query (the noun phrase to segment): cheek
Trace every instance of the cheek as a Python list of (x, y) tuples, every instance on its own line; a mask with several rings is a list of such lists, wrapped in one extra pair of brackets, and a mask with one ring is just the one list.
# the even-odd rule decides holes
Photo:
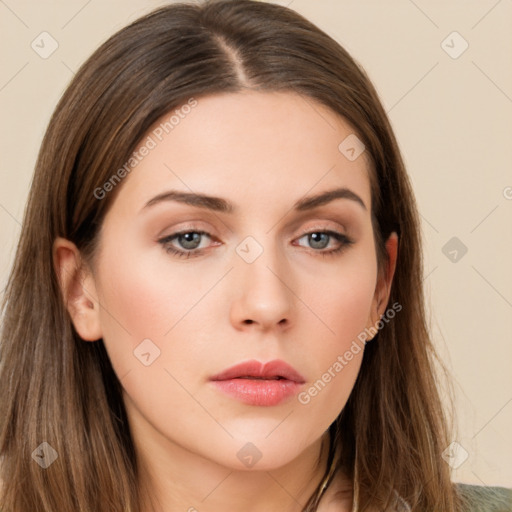
[(187, 310), (191, 309), (192, 298), (197, 302), (200, 289), (188, 294), (181, 287), (190, 286), (190, 281), (168, 275), (164, 278), (165, 272), (162, 266), (152, 265), (147, 261), (124, 254), (122, 259), (117, 261), (112, 258), (104, 258), (102, 267), (101, 284), (101, 319), (104, 344), (113, 368), (122, 385), (125, 404), (130, 409), (131, 417), (143, 418), (153, 427), (169, 436), (181, 429), (189, 431), (188, 418), (199, 418), (204, 425), (212, 420), (190, 396), (187, 390), (193, 386), (180, 373), (190, 373), (191, 363), (198, 357), (197, 350), (188, 343), (177, 343), (184, 340), (188, 341), (192, 327), (190, 323), (193, 314), (186, 316)]
[(363, 252), (355, 253), (341, 263), (338, 270), (333, 272), (328, 279), (323, 277), (319, 286), (312, 286), (313, 283), (306, 282), (303, 290), (304, 302), (312, 305), (312, 309), (323, 322), (325, 326), (322, 346), (330, 353), (341, 350), (363, 331), (367, 325), (371, 312), (376, 286), (376, 262)]
[(316, 336), (314, 347), (315, 370), (305, 390), (298, 397), (299, 403), (308, 410), (311, 415), (324, 419), (328, 423), (334, 420), (343, 408), (352, 390), (361, 365), (366, 337), (372, 337), (367, 330), (376, 285), (376, 268), (374, 268), (374, 261), (367, 257), (362, 256), (351, 261), (356, 263), (352, 265), (348, 263), (334, 275), (327, 286), (324, 280), (324, 289), (323, 293), (310, 287), (307, 295), (304, 301), (315, 305), (315, 311), (324, 324), (321, 336)]
[(297, 399), (298, 403), (297, 407), (303, 410), (301, 416), (318, 419), (312, 427), (312, 436), (319, 435), (333, 422), (343, 409), (352, 391), (361, 366), (364, 348), (356, 342), (345, 350), (331, 356), (328, 363), (318, 375), (316, 379), (308, 383), (304, 390), (298, 394)]
[[(166, 368), (177, 376), (181, 382), (186, 380), (182, 374), (188, 375), (190, 363), (201, 359), (201, 348), (208, 340), (201, 342), (215, 327), (208, 324), (210, 319), (219, 317), (213, 313), (218, 306), (217, 295), (208, 293), (218, 278), (217, 274), (205, 275), (194, 272), (184, 273), (183, 268), (177, 265), (173, 267), (162, 255), (155, 251), (145, 253), (139, 250), (125, 250), (119, 260), (114, 252), (104, 254), (99, 279), (101, 286), (98, 291), (101, 304), (100, 315), (104, 343), (113, 367), (120, 379), (129, 373), (132, 381), (139, 375), (141, 380), (139, 386), (157, 391), (162, 389), (162, 382), (157, 382), (154, 374), (163, 372), (163, 379), (169, 386), (169, 375), (165, 372)], [(125, 241), (124, 246), (130, 247)]]
[[(178, 319), (181, 310), (179, 296), (172, 286), (163, 286), (162, 278), (158, 279), (154, 272), (149, 271), (149, 267), (142, 261), (124, 252), (121, 259), (116, 258), (112, 255), (104, 255), (99, 280), (102, 286), (98, 290), (98, 297), (100, 301), (100, 318), (103, 334), (103, 339), (113, 365), (119, 376), (127, 372), (137, 362), (134, 352), (143, 341), (154, 352), (153, 357), (162, 347), (161, 341), (164, 335)], [(151, 340), (154, 346), (143, 340)]]

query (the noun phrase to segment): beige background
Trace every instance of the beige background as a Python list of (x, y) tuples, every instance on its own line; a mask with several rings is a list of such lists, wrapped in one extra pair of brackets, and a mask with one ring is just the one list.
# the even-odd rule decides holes
[[(455, 481), (512, 486), (512, 228), (512, 57), (512, 0), (451, 1), (401, 0), (374, 1), (338, 0), (287, 0), (279, 2), (300, 12), (341, 43), (363, 65), (376, 86), (397, 135), (414, 186), (423, 223), (426, 291), (432, 317), (433, 337), (454, 377), (460, 431), (454, 440), (462, 446), (452, 464), (457, 466), (465, 449), (469, 456), (454, 472)], [(4, 287), (13, 256), (38, 148), (54, 106), (78, 66), (113, 32), (163, 2), (135, 0), (101, 2), (96, 0), (0, 0), (1, 65), (0, 70), (1, 143), (0, 192), (0, 292)], [(44, 30), (58, 42), (58, 49), (45, 60), (30, 47)], [(444, 246), (454, 236), (467, 247), (467, 253), (453, 262), (445, 254), (457, 247)], [(459, 57), (451, 58), (463, 49), (465, 40), (469, 46)]]

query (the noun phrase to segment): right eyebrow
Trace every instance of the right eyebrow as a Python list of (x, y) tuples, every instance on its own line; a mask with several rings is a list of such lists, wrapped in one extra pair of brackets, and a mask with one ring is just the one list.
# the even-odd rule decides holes
[(224, 213), (234, 213), (235, 209), (231, 203), (224, 199), (218, 197), (201, 194), (187, 192), (183, 192), (175, 190), (170, 190), (154, 197), (145, 204), (143, 208), (144, 209), (158, 203), (166, 201), (175, 201), (194, 206)]

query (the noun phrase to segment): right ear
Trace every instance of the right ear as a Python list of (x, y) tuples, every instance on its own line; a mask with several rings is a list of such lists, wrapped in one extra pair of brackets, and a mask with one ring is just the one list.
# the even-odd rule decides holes
[(84, 341), (95, 341), (101, 338), (102, 334), (99, 311), (100, 306), (97, 297), (95, 282), (92, 273), (82, 261), (79, 251), (75, 245), (66, 239), (59, 237), (54, 240), (52, 253), (54, 266), (64, 302), (77, 332)]

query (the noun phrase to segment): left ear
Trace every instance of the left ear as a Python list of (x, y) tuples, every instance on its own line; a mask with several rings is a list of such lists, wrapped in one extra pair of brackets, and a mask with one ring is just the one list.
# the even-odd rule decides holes
[(375, 327), (384, 313), (388, 303), (393, 279), (396, 267), (398, 248), (398, 236), (396, 232), (392, 232), (386, 242), (385, 246), (388, 256), (388, 264), (381, 276), (379, 275), (371, 308), (370, 316), (369, 316), (367, 328)]

